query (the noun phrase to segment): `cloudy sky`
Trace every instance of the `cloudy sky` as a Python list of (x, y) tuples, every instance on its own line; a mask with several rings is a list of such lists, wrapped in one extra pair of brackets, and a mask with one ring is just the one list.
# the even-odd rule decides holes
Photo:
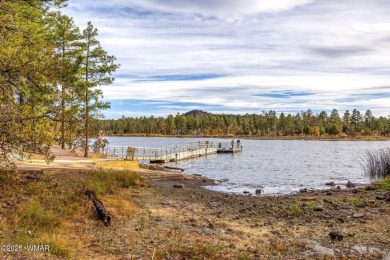
[(242, 114), (273, 110), (280, 112), (295, 113), (311, 108), (314, 112), (331, 111), (334, 107), (341, 113), (348, 109), (371, 110), (375, 116), (390, 115), (390, 2), (385, 0), (180, 0), (69, 0), (69, 6), (63, 11), (73, 17), (77, 25), (83, 28), (89, 20), (99, 29), (99, 38), (104, 48), (117, 59), (121, 66), (115, 74), (115, 84), (103, 87), (105, 100), (111, 102), (112, 109), (105, 112), (107, 118), (117, 118), (121, 116), (161, 116), (186, 112), (192, 109), (200, 109), (215, 113), (227, 113)]

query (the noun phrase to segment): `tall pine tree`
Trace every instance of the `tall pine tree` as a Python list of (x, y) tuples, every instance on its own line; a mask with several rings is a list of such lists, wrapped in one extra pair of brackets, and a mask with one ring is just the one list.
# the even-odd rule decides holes
[(112, 84), (114, 79), (111, 75), (119, 66), (119, 65), (115, 63), (116, 58), (114, 56), (108, 55), (106, 51), (101, 47), (100, 43), (97, 39), (98, 33), (97, 29), (89, 22), (86, 29), (83, 32), (84, 47), (83, 48), (83, 60), (81, 69), (83, 76), (80, 92), (83, 102), (83, 108), (82, 110), (84, 123), (83, 132), (84, 138), (83, 142), (84, 150), (84, 156), (88, 157), (89, 152), (90, 128), (90, 124), (92, 119), (100, 117), (100, 110), (109, 108), (110, 107), (109, 103), (101, 101), (103, 94), (99, 86)]

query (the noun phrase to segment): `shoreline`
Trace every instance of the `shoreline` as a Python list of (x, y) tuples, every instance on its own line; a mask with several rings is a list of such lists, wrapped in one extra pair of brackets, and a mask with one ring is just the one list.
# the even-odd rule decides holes
[(164, 138), (210, 138), (231, 139), (256, 140), (292, 140), (315, 141), (390, 141), (390, 137), (382, 136), (373, 136), (369, 137), (365, 136), (351, 137), (352, 136), (334, 137), (325, 137), (303, 136), (229, 136), (231, 135), (225, 136), (216, 136), (210, 135), (212, 136), (196, 135), (163, 135), (133, 134), (111, 134), (104, 137), (142, 137), (159, 138), (157, 137)]
[[(168, 179), (149, 179), (142, 185), (115, 190), (98, 196), (111, 218), (111, 225), (107, 227), (97, 221), (90, 206), (82, 206), (81, 212), (75, 215), (68, 215), (66, 222), (66, 235), (70, 237), (81, 236), (83, 241), (71, 245), (70, 252), (86, 258), (125, 259), (181, 259), (185, 258), (228, 259), (340, 259), (385, 259), (390, 256), (390, 200), (386, 201), (387, 192), (372, 190), (367, 186), (340, 190), (334, 189), (277, 196), (251, 196), (240, 194), (232, 194), (209, 190), (202, 186), (215, 183), (205, 177), (178, 173), (182, 178)], [(24, 185), (50, 190), (54, 189), (71, 199), (82, 191), (72, 190), (73, 183), (88, 177), (87, 169), (52, 169), (41, 173), (35, 171), (19, 173), (17, 178)], [(17, 199), (27, 202), (42, 195), (38, 190), (32, 198), (30, 194), (36, 190), (30, 190), (27, 194), (21, 193)], [(0, 204), (8, 212), (12, 212), (20, 206), (16, 203)], [(333, 231), (341, 237), (335, 240), (330, 235)], [(1, 197), (5, 200), (10, 200), (5, 193)], [(5, 230), (4, 234), (12, 233), (12, 230)], [(142, 174), (152, 174), (154, 171), (147, 171)], [(63, 188), (68, 187), (67, 193)]]

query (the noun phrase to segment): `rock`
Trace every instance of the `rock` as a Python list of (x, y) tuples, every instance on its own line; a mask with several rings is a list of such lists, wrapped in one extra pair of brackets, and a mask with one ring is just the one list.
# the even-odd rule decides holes
[(207, 179), (203, 179), (203, 182), (207, 182)]
[(251, 193), (250, 192), (246, 190), (242, 193), (247, 194)]
[(183, 184), (174, 184), (173, 187), (176, 188), (183, 188), (186, 186)]
[(323, 205), (319, 205), (317, 206), (316, 206), (312, 209), (315, 211), (324, 211), (324, 209)]
[(342, 188), (339, 186), (337, 186), (336, 189), (339, 190)]
[(364, 202), (361, 203), (356, 205), (357, 208), (364, 208), (368, 206), (368, 203), (364, 201)]
[(32, 236), (32, 231), (28, 230), (30, 231), (27, 231), (27, 234), (30, 236)]
[(356, 245), (351, 248), (351, 251), (353, 251), (359, 254), (363, 255), (369, 253), (383, 253), (380, 249), (372, 247), (362, 246), (360, 245)]
[(330, 196), (330, 195), (334, 194), (333, 193), (329, 191), (329, 192), (326, 193), (326, 195)]
[(191, 174), (194, 176), (201, 177), (203, 175), (199, 174)]
[(37, 174), (30, 174), (25, 177), (29, 180), (36, 181), (42, 180), (41, 179), (41, 175)]
[(221, 205), (217, 202), (211, 202), (209, 203), (210, 207), (218, 207)]
[(346, 185), (346, 187), (350, 188), (354, 188), (356, 185), (349, 181), (348, 181)]
[(172, 201), (168, 200), (164, 200), (160, 203), (163, 205), (171, 205), (172, 203)]
[(337, 185), (333, 182), (328, 182), (326, 183), (325, 184), (325, 185), (329, 186), (333, 186)]
[(302, 189), (300, 189), (300, 192), (303, 193), (308, 192), (308, 189), (306, 188)]
[(363, 213), (354, 213), (352, 217), (355, 218), (362, 218), (366, 215)]
[(376, 198), (378, 200), (385, 200), (385, 196), (381, 195), (377, 195)]
[(386, 201), (390, 202), (390, 192), (386, 192), (384, 195)]
[(336, 240), (341, 241), (343, 240), (343, 236), (340, 232), (336, 231), (331, 231), (329, 234), (329, 235), (332, 240)]
[(233, 229), (228, 227), (227, 229), (226, 227), (226, 232), (229, 233), (233, 233)]
[(203, 229), (198, 229), (198, 234), (202, 235), (205, 234), (203, 235), (208, 235), (213, 234), (213, 230), (212, 230), (209, 228), (201, 228)]
[(261, 195), (262, 191), (261, 189), (256, 189), (255, 194), (257, 195)]
[(298, 242), (304, 243), (306, 247), (314, 251), (316, 254), (321, 255), (326, 255), (334, 257), (335, 255), (335, 251), (332, 249), (322, 246), (318, 243), (314, 241), (306, 239), (299, 239)]
[(252, 253), (257, 253), (257, 249), (253, 247), (248, 247), (247, 250)]

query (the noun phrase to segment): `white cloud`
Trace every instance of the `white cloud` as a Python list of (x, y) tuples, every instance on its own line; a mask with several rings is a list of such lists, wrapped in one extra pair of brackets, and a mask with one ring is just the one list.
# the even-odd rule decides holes
[[(70, 7), (67, 11), (81, 27), (90, 19), (99, 28), (100, 38), (104, 48), (117, 57), (121, 67), (118, 71), (120, 75), (112, 86), (104, 87), (105, 98), (114, 100), (123, 99), (152, 100), (170, 102), (191, 102), (209, 105), (220, 103), (226, 106), (217, 111), (238, 111), (242, 113), (273, 109), (292, 111), (298, 109), (350, 109), (358, 107), (387, 115), (390, 111), (386, 96), (381, 99), (362, 95), (384, 93), (389, 90), (378, 90), (373, 87), (390, 86), (390, 15), (390, 4), (381, 0), (366, 1), (362, 0), (295, 1), (283, 0), (266, 1), (244, 0), (236, 1), (208, 0), (172, 0), (168, 1), (146, 0), (83, 1), (69, 0)], [(208, 74), (219, 74), (225, 77), (202, 80), (138, 81), (149, 76)], [(254, 96), (254, 94), (291, 90), (314, 92), (314, 96), (293, 96), (287, 99)], [(171, 114), (179, 106), (168, 106)], [(361, 94), (363, 98), (350, 97), (354, 94)], [(246, 19), (230, 19), (238, 17)]]
[(261, 13), (285, 11), (311, 2), (311, 0), (194, 0), (170, 0), (166, 1), (154, 0), (144, 0), (142, 1), (130, 1), (134, 5), (144, 8), (157, 10), (165, 12), (177, 12), (191, 14), (198, 14), (206, 16), (216, 16), (222, 18), (241, 17), (239, 16), (250, 15)]

